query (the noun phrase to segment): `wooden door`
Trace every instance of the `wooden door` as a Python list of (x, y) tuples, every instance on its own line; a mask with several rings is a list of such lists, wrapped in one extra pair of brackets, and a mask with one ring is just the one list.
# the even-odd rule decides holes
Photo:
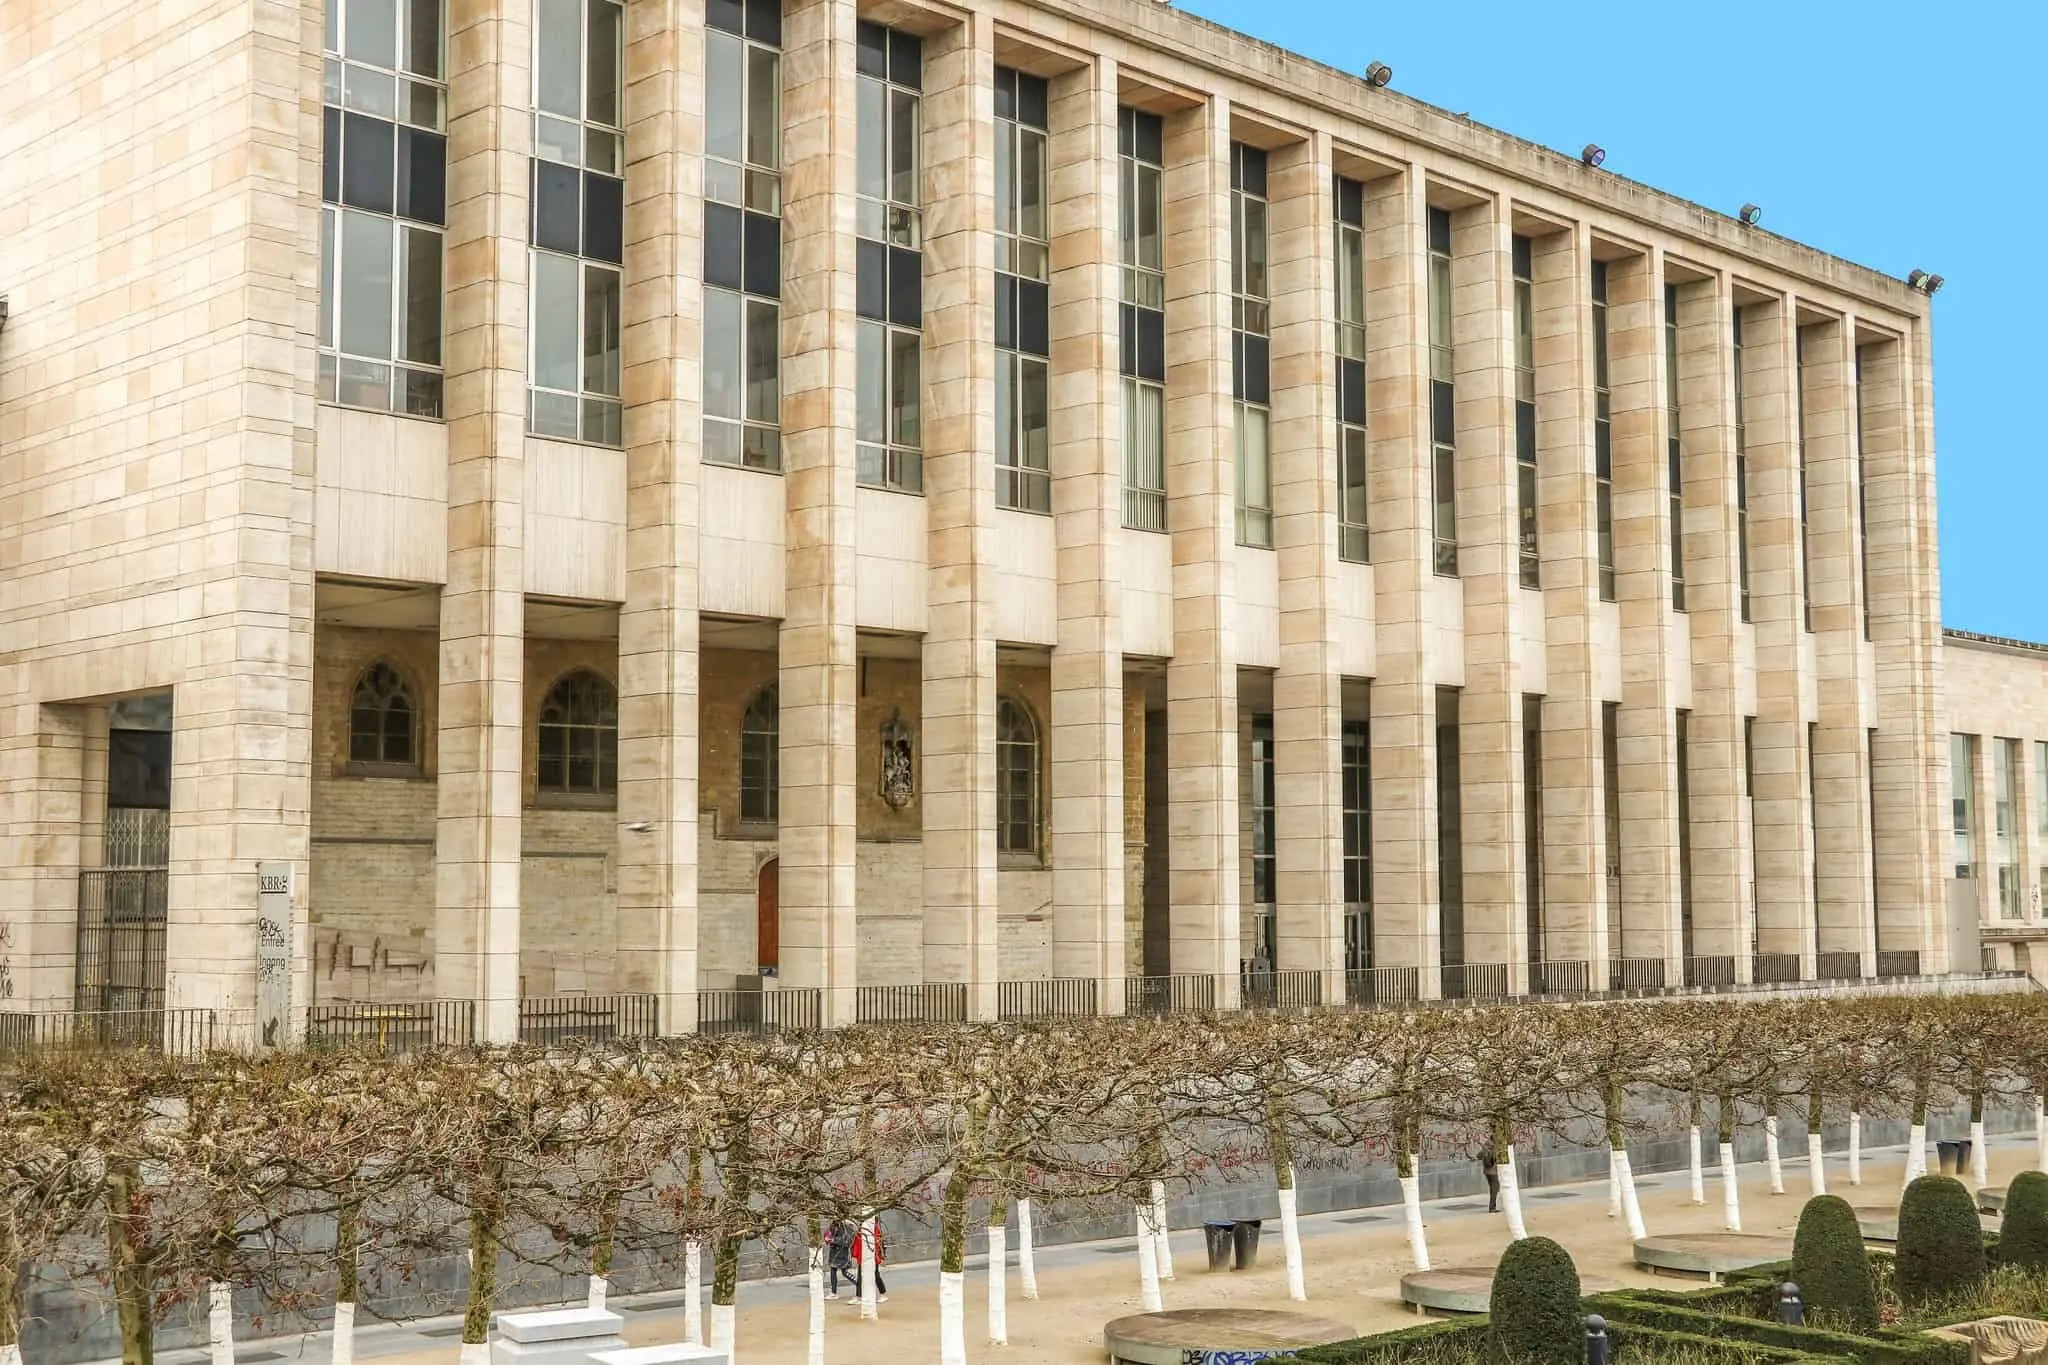
[(762, 867), (758, 875), (757, 890), (757, 965), (763, 968), (779, 968), (779, 860), (771, 860)]

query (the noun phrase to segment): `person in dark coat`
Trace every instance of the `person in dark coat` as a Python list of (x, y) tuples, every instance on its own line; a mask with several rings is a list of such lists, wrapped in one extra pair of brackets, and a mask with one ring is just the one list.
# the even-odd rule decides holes
[(839, 1284), (843, 1276), (850, 1285), (855, 1282), (853, 1248), (856, 1232), (854, 1225), (844, 1219), (834, 1218), (828, 1226), (825, 1243), (826, 1265), (829, 1276), (828, 1298), (836, 1300), (839, 1296)]
[(1489, 1195), (1488, 1213), (1498, 1212), (1498, 1202), (1500, 1190), (1500, 1181), (1496, 1156), (1490, 1143), (1481, 1150), (1479, 1160)]

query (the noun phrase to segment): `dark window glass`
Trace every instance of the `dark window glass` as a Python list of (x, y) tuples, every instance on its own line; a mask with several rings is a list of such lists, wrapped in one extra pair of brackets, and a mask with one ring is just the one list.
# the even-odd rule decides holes
[(921, 256), (919, 252), (902, 248), (889, 248), (889, 319), (899, 326), (921, 327)]
[(922, 43), (918, 36), (891, 28), (888, 32), (889, 56), (888, 77), (893, 83), (913, 89), (921, 89), (922, 69)]
[(445, 226), (445, 138), (441, 135), (407, 127), (399, 130), (397, 193), (397, 214), (417, 221)]
[(342, 170), (342, 110), (326, 106), (323, 110), (323, 141), (322, 145), (323, 199), (331, 203), (339, 203), (341, 198)]
[(1517, 234), (1512, 239), (1512, 263), (1515, 277), (1521, 279), (1533, 279), (1533, 241), (1530, 237)]
[(1363, 425), (1366, 421), (1366, 390), (1364, 361), (1355, 359), (1340, 359), (1338, 363), (1338, 383), (1339, 421), (1346, 423)]
[(1244, 377), (1242, 397), (1247, 402), (1262, 405), (1270, 404), (1270, 340), (1266, 337), (1249, 333), (1240, 333)]
[(764, 297), (779, 297), (780, 265), (779, 219), (766, 215), (749, 212), (744, 217), (744, 286), (747, 292)]
[(583, 180), (584, 256), (616, 264), (622, 263), (623, 235), (623, 179), (594, 173), (584, 173)]
[(1432, 439), (1436, 442), (1446, 444), (1453, 443), (1455, 438), (1454, 404), (1454, 391), (1451, 384), (1441, 381), (1433, 381), (1431, 386), (1432, 394)]
[(1232, 188), (1263, 198), (1266, 197), (1266, 180), (1267, 157), (1264, 150), (1238, 143), (1234, 148), (1235, 154), (1232, 159)]
[(1049, 356), (1049, 286), (1039, 281), (1023, 280), (1018, 283), (1018, 326), (1017, 349), (1039, 356)]
[(1518, 458), (1526, 462), (1534, 462), (1536, 455), (1536, 406), (1532, 403), (1517, 402), (1516, 407), (1516, 448)]
[(741, 732), (740, 777), (740, 819), (752, 822), (774, 822), (779, 815), (779, 714), (777, 689), (771, 685), (757, 694), (743, 718)]
[(886, 245), (862, 238), (856, 241), (856, 307), (858, 316), (879, 320), (886, 319), (888, 258)]
[(1019, 282), (1015, 277), (999, 274), (996, 279), (995, 294), (996, 345), (1000, 348), (1016, 349), (1016, 334), (1017, 290)]
[(352, 696), (350, 758), (353, 763), (415, 764), (415, 706), (401, 676), (388, 664), (380, 662), (365, 671), (358, 679)]
[(344, 115), (342, 203), (368, 211), (389, 214), (394, 211), (395, 125), (349, 112)]
[(571, 254), (580, 254), (580, 174), (575, 169), (536, 159), (533, 163), (533, 244), (541, 248)]
[(1139, 310), (1133, 304), (1121, 304), (1120, 309), (1120, 373), (1127, 376), (1136, 376), (1138, 372), (1138, 344)]
[(746, 0), (746, 36), (755, 41), (779, 47), (782, 41), (782, 23), (781, 0)]
[(1138, 309), (1137, 314), (1138, 323), (1137, 366), (1137, 377), (1159, 382), (1165, 381), (1164, 350), (1164, 315), (1162, 311), (1150, 309)]
[(1448, 210), (1433, 207), (1428, 210), (1428, 247), (1432, 252), (1449, 253), (1451, 249), (1451, 216)]
[(746, 7), (742, 0), (706, 0), (705, 20), (708, 27), (735, 34), (743, 34), (746, 20)]
[(741, 289), (743, 280), (741, 211), (733, 207), (706, 202), (705, 240), (704, 244), (705, 280), (709, 285), (737, 290)]
[(1354, 226), (1362, 225), (1363, 211), (1363, 182), (1339, 177), (1337, 184), (1337, 209), (1340, 220)]
[(1016, 112), (1014, 116), (1018, 122), (1040, 129), (1047, 128), (1048, 112), (1047, 83), (1044, 79), (1027, 74), (1019, 73), (1017, 79)]
[(540, 714), (538, 729), (538, 784), (541, 790), (601, 794), (616, 792), (618, 719), (617, 694), (611, 683), (586, 669), (563, 677), (547, 695)]
[(877, 23), (861, 22), (857, 24), (856, 39), (857, 70), (861, 74), (888, 79), (889, 31)]

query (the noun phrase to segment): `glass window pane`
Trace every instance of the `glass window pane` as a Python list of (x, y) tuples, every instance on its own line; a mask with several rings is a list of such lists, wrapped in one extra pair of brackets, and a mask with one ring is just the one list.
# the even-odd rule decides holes
[(586, 0), (589, 13), (587, 64), (586, 116), (589, 121), (609, 126), (621, 126), (621, 10), (609, 0)]
[(898, 330), (890, 332), (889, 388), (891, 444), (914, 449), (921, 448), (920, 402), (921, 390), (921, 335), (915, 332)]
[[(1017, 359), (1013, 354), (999, 354), (996, 361), (995, 419), (997, 463), (999, 467), (1012, 467), (1018, 462), (1018, 448), (1016, 425), (1016, 381)], [(999, 497), (999, 501), (1012, 504), (1014, 500)]]
[(909, 92), (893, 88), (890, 92), (889, 141), (890, 200), (907, 205), (921, 205), (919, 179), (921, 122), (919, 97)]
[(862, 442), (879, 444), (887, 440), (887, 384), (888, 380), (886, 330), (879, 323), (863, 322), (858, 325), (857, 342), (857, 439)]
[(581, 0), (538, 0), (535, 30), (536, 97), (539, 110), (574, 119), (582, 118), (581, 78), (582, 34)]
[(1148, 270), (1163, 270), (1162, 220), (1163, 216), (1163, 180), (1160, 168), (1140, 164), (1137, 169), (1137, 264)]
[(405, 226), (402, 230), (404, 248), (403, 263), (401, 333), (399, 359), (426, 365), (441, 365), (442, 261), (442, 237), (439, 232)]
[(779, 308), (775, 303), (749, 299), (746, 304), (746, 416), (753, 421), (779, 423)]
[(707, 155), (736, 162), (743, 159), (745, 136), (744, 84), (745, 72), (744, 44), (738, 38), (716, 31), (706, 33), (705, 102), (705, 149)]
[(578, 326), (579, 264), (573, 259), (537, 251), (533, 256), (533, 306), (529, 321), (534, 359), (534, 383), (539, 387), (574, 392), (578, 386)]
[(395, 139), (397, 130), (394, 124), (354, 113), (344, 115), (341, 200), (345, 204), (376, 213), (388, 214), (394, 211)]
[(1018, 412), (1021, 435), (1020, 463), (1032, 469), (1049, 470), (1049, 435), (1048, 367), (1044, 362), (1027, 358), (1019, 360), (1019, 380)]
[(888, 92), (884, 83), (864, 76), (857, 83), (857, 191), (859, 195), (879, 200), (887, 198), (888, 188), (887, 106)]
[(703, 404), (706, 415), (735, 419), (742, 416), (741, 334), (743, 306), (738, 295), (724, 290), (707, 288), (703, 295)]
[(351, 65), (344, 70), (344, 103), (350, 108), (382, 118), (396, 118), (398, 105), (397, 79), (389, 74)]
[(397, 67), (398, 17), (396, 0), (350, 0), (347, 6), (345, 55), (352, 59), (388, 68)]
[(617, 270), (587, 264), (584, 268), (584, 311), (583, 382), (585, 391), (615, 397), (620, 396), (621, 276)]
[(351, 354), (388, 360), (391, 354), (394, 286), (393, 225), (390, 221), (361, 213), (343, 212), (341, 228), (340, 349)]
[(996, 126), (994, 175), (995, 191), (995, 227), (1000, 234), (1017, 232), (1017, 199), (1015, 185), (1015, 149), (1017, 130), (1014, 123), (1000, 119)]
[(404, 67), (413, 74), (437, 80), (443, 76), (442, 57), (442, 0), (409, 0), (407, 53)]
[(1018, 139), (1017, 170), (1018, 230), (1020, 235), (1043, 240), (1049, 236), (1046, 214), (1046, 176), (1047, 140), (1043, 134), (1031, 131), (1020, 131)]
[(756, 46), (747, 52), (747, 128), (746, 159), (751, 165), (772, 169), (780, 168), (781, 91), (778, 53)]
[(592, 259), (620, 263), (623, 259), (623, 199), (624, 183), (622, 179), (594, 173), (584, 173), (582, 177), (583, 191), (583, 254)]
[(332, 347), (335, 343), (335, 318), (337, 299), (335, 291), (336, 210), (323, 207), (321, 218), (321, 276), (319, 318), (319, 344), (323, 347)]
[(397, 190), (396, 212), (399, 216), (440, 226), (445, 224), (445, 138), (439, 134), (408, 128), (398, 129)]

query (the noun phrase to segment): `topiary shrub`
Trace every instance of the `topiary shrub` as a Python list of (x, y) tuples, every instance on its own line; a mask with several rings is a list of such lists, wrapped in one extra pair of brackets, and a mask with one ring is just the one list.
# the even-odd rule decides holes
[(1584, 1332), (1581, 1320), (1581, 1289), (1576, 1267), (1567, 1251), (1551, 1239), (1530, 1236), (1510, 1244), (1495, 1270), (1489, 1308), (1488, 1360), (1500, 1365), (1580, 1365), (1584, 1358)]
[(1823, 1195), (1810, 1199), (1803, 1208), (1795, 1235), (1790, 1279), (1799, 1285), (1802, 1299), (1809, 1313), (1826, 1314), (1825, 1319), (1854, 1331), (1868, 1331), (1879, 1326), (1874, 1280), (1855, 1210), (1839, 1196)]
[(2001, 1216), (1998, 1249), (2000, 1263), (2037, 1271), (2048, 1270), (2048, 1173), (2028, 1171), (2015, 1177), (2008, 1187), (2005, 1205)]
[(1951, 1176), (1927, 1175), (1915, 1179), (1907, 1188), (1900, 1207), (1895, 1267), (1897, 1293), (1908, 1307), (1955, 1295), (1973, 1288), (1984, 1276), (1986, 1261), (1981, 1226), (1974, 1198), (1962, 1183)]

